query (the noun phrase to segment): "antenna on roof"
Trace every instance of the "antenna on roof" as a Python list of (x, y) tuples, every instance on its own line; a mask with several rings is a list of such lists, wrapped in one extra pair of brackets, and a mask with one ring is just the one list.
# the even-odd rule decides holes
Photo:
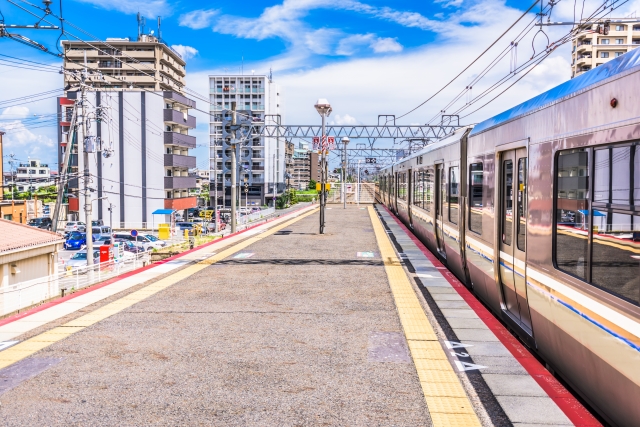
[(161, 18), (159, 15), (157, 18), (157, 36), (160, 41), (162, 39), (161, 34)]
[(138, 12), (137, 16), (138, 28), (138, 41), (142, 40), (141, 39), (142, 34), (144, 34), (144, 29), (146, 22), (145, 18)]

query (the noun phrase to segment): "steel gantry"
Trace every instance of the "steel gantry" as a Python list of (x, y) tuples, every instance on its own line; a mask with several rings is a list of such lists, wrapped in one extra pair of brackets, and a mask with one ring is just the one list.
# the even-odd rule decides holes
[[(343, 137), (353, 138), (394, 139), (406, 139), (437, 140), (451, 133), (459, 128), (459, 125), (405, 125), (326, 125), (326, 135), (335, 137), (337, 141)], [(304, 138), (321, 137), (322, 130), (322, 126), (318, 125), (282, 125), (268, 122), (263, 125), (254, 125), (254, 129), (252, 133), (267, 137)]]

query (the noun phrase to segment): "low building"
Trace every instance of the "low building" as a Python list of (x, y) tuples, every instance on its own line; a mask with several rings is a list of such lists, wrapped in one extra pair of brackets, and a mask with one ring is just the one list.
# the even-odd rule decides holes
[(294, 172), (294, 164), (293, 156), (295, 149), (295, 145), (291, 142), (285, 140), (285, 181), (287, 189), (293, 186), (292, 180)]
[(49, 186), (54, 184), (48, 164), (41, 163), (40, 159), (31, 159), (26, 163), (20, 163), (17, 168), (13, 177), (11, 184), (16, 188), (18, 192), (34, 191), (39, 188)]
[(10, 221), (26, 224), (28, 220), (26, 201), (22, 200), (4, 200), (0, 202), (0, 218), (5, 220)]
[(57, 296), (60, 292), (58, 280), (58, 254), (64, 239), (58, 234), (10, 221), (0, 219), (0, 276), (0, 316), (6, 315)]

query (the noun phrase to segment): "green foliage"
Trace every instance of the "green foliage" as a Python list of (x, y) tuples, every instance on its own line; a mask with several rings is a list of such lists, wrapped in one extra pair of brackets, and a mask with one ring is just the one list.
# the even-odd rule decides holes
[(308, 190), (315, 190), (317, 182), (315, 180), (311, 179), (309, 182)]

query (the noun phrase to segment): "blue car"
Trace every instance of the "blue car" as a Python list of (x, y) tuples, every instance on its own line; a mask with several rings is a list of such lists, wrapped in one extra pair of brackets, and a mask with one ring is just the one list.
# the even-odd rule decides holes
[[(72, 232), (67, 239), (63, 245), (64, 249), (71, 250), (75, 250), (82, 249), (82, 247), (86, 245), (86, 233), (76, 232)], [(96, 242), (95, 236), (92, 236), (92, 241)]]

